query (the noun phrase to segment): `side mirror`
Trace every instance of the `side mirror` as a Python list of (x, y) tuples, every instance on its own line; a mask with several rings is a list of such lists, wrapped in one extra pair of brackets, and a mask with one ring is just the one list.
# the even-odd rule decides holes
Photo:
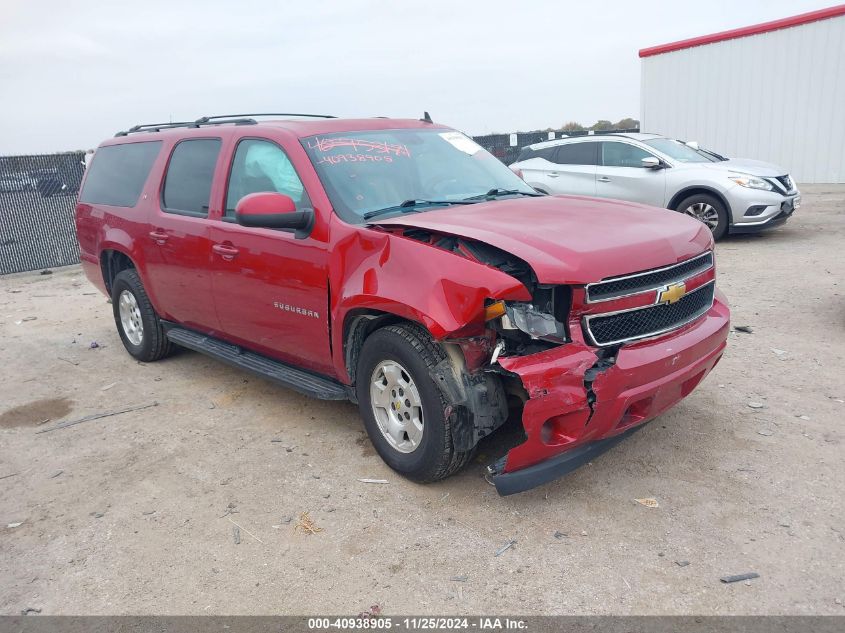
[(685, 143), (688, 147), (689, 147), (695, 150), (701, 149), (700, 148), (699, 143), (696, 141), (689, 141)]
[(641, 159), (642, 167), (650, 169), (658, 169), (663, 167), (662, 163), (659, 159), (655, 157), (650, 156)]
[(260, 192), (246, 195), (236, 204), (235, 215), (237, 223), (243, 226), (261, 228), (294, 229), (296, 239), (303, 239), (309, 235), (314, 223), (314, 211), (310, 209), (297, 210), (293, 199), (286, 195), (274, 192)]

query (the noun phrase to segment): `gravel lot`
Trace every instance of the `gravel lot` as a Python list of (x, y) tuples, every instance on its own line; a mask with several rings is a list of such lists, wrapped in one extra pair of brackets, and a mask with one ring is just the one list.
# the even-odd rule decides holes
[[(718, 245), (719, 282), (732, 303), (734, 325), (751, 325), (753, 333), (732, 332), (727, 354), (711, 376), (683, 403), (610, 452), (566, 478), (521, 495), (501, 499), (483, 477), (484, 465), (505, 451), (503, 437), (484, 443), (479, 460), (457, 476), (429, 487), (412, 484), (391, 472), (371, 449), (353, 405), (313, 401), (189, 351), (155, 364), (139, 365), (123, 351), (106, 300), (91, 287), (77, 267), (0, 278), (0, 613), (15, 614), (30, 606), (48, 614), (250, 614), (357, 613), (378, 603), (385, 613), (640, 614), (844, 614), (845, 593), (845, 469), (843, 453), (845, 406), (845, 186), (805, 186), (804, 206), (787, 226), (764, 235), (729, 238)], [(41, 434), (60, 421), (151, 402), (159, 406)], [(309, 535), (293, 529), (304, 511), (322, 531)], [(724, 585), (722, 575), (759, 572), (755, 580)], [(660, 507), (648, 508), (633, 499), (655, 497)], [(387, 485), (359, 483), (358, 478), (387, 478)], [(517, 542), (498, 557), (494, 554), (511, 539)]]

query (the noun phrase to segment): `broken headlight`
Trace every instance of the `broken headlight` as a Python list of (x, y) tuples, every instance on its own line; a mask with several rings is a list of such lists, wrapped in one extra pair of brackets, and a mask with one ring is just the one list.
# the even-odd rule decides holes
[(532, 302), (493, 301), (485, 307), (485, 320), (504, 337), (527, 343), (534, 341), (546, 341), (552, 343), (564, 343), (568, 341), (566, 323), (571, 302), (571, 290), (565, 286), (554, 286), (535, 289)]
[(509, 303), (505, 305), (506, 312), (501, 318), (502, 329), (509, 330), (517, 329), (527, 334), (533, 339), (539, 339), (554, 342), (566, 342), (566, 334), (564, 324), (558, 321), (553, 314), (542, 311), (532, 304), (526, 303)]

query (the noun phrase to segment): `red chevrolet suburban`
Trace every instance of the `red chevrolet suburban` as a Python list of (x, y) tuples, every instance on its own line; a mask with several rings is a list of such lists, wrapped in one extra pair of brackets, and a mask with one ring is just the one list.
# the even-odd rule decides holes
[(614, 444), (688, 395), (721, 359), (729, 328), (729, 308), (717, 288), (712, 236), (706, 225), (676, 212), (619, 201), (539, 194), (468, 137), (429, 120), (341, 119), (311, 115), (231, 115), (187, 122), (136, 126), (104, 142), (96, 152), (79, 195), (76, 220), (83, 266), (89, 279), (112, 299), (116, 327), (129, 354), (142, 361), (161, 360), (175, 345), (197, 350), (316, 398), (356, 401), (373, 445), (388, 465), (413, 481), (430, 482), (452, 474), (468, 462), (479, 440), (502, 426), (512, 409), (520, 408), (525, 440), (487, 467), (500, 495), (522, 491), (565, 474)]

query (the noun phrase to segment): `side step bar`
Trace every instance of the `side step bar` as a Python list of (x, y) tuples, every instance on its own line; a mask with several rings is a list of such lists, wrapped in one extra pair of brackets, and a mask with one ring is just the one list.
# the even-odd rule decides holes
[(276, 382), (286, 387), (305, 395), (324, 400), (347, 400), (349, 396), (344, 385), (327, 377), (323, 377), (246, 350), (238, 346), (224, 342), (218, 339), (179, 327), (171, 327), (167, 332), (167, 337), (174, 343), (186, 348), (200, 352), (231, 365), (248, 371)]

